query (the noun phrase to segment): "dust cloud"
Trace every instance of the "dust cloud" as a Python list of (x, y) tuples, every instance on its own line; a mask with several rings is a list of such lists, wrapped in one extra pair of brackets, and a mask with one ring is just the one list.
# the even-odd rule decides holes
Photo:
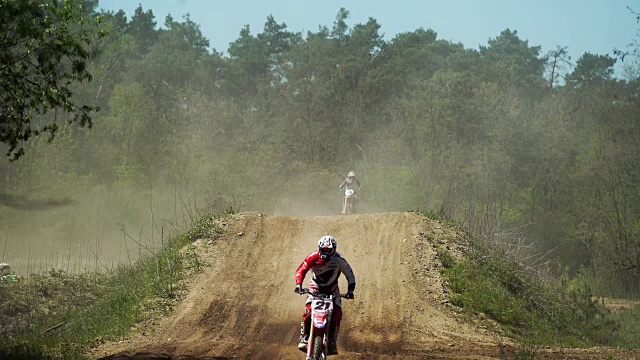
[(129, 188), (116, 191), (103, 189), (83, 192), (77, 191), (65, 198), (65, 202), (49, 202), (43, 207), (38, 201), (30, 200), (26, 204), (39, 204), (35, 207), (22, 205), (18, 207), (0, 206), (0, 261), (9, 263), (18, 275), (26, 276), (55, 269), (73, 273), (83, 272), (106, 271), (120, 264), (130, 264), (142, 256), (151, 255), (161, 250), (164, 242), (177, 233), (187, 230), (203, 213), (207, 199), (185, 192), (164, 192), (155, 188), (153, 193), (143, 188)]

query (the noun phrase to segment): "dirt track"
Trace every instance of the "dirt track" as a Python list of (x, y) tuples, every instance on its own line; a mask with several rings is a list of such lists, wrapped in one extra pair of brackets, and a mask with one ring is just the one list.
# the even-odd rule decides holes
[[(189, 293), (171, 316), (158, 320), (152, 330), (118, 343), (104, 344), (93, 356), (109, 359), (304, 359), (304, 355), (296, 349), (304, 298), (293, 293), (295, 268), (314, 247), (320, 235), (329, 234), (338, 238), (338, 249), (354, 267), (358, 283), (355, 301), (343, 301), (344, 317), (339, 345), (340, 353), (335, 359), (485, 359), (510, 358), (514, 348), (498, 346), (499, 339), (481, 327), (462, 322), (443, 305), (444, 296), (433, 249), (421, 234), (430, 233), (435, 240), (447, 241), (451, 235), (448, 230), (439, 224), (412, 213), (392, 213), (343, 216), (301, 217), (267, 216), (252, 213), (238, 215), (225, 221), (225, 234), (212, 246), (201, 245), (203, 259), (209, 266), (191, 281)], [(538, 358), (577, 359), (594, 358), (585, 349), (571, 354), (547, 350)]]

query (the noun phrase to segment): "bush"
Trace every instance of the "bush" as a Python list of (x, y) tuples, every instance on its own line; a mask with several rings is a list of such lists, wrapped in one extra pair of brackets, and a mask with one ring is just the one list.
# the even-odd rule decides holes
[(438, 256), (443, 263), (442, 273), (448, 281), (451, 303), (471, 313), (483, 313), (501, 324), (515, 337), (527, 342), (548, 345), (576, 346), (593, 345), (613, 345), (619, 333), (620, 326), (611, 315), (594, 300), (588, 288), (571, 291), (545, 286), (536, 278), (527, 274), (516, 264), (508, 260), (506, 256), (497, 252), (479, 251), (467, 254), (460, 261), (449, 261), (451, 255), (441, 254), (445, 250), (439, 249)]

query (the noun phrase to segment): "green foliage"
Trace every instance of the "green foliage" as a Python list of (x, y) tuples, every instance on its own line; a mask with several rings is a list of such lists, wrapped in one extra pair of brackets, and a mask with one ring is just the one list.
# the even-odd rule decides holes
[(156, 29), (156, 24), (155, 17), (151, 9), (144, 11), (140, 3), (139, 5), (135, 10), (130, 22), (123, 26), (126, 30), (126, 32), (132, 36), (138, 44), (140, 51), (139, 55), (142, 55), (147, 52), (152, 45), (158, 40), (158, 33)]
[[(451, 293), (450, 300), (452, 304), (472, 313), (485, 314), (507, 328), (518, 339), (542, 345), (578, 346), (593, 345), (616, 345), (621, 333), (620, 323), (592, 299), (592, 293), (588, 287), (571, 290), (542, 285), (536, 278), (526, 275), (524, 271), (499, 253), (467, 254), (462, 260), (456, 262), (446, 261), (450, 265), (443, 268), (442, 273), (447, 279)], [(438, 255), (442, 259), (448, 256)]]
[(436, 250), (436, 254), (438, 259), (442, 265), (443, 269), (449, 269), (455, 266), (456, 265), (456, 261), (452, 254), (442, 247), (437, 245)]
[(547, 61), (546, 57), (539, 57), (540, 46), (529, 46), (528, 41), (520, 39), (517, 30), (506, 29), (499, 34), (496, 38), (489, 40), (488, 46), (480, 46), (481, 63), (483, 68), (482, 75), (491, 77), (504, 85), (511, 85), (524, 92), (529, 96), (534, 96), (539, 93), (543, 85), (542, 75)]
[[(221, 214), (213, 214), (206, 216), (202, 217), (196, 221), (194, 223), (190, 229), (182, 235), (187, 241), (194, 241), (198, 239), (215, 237), (215, 236), (220, 229), (217, 226), (217, 222), (219, 219)], [(224, 213), (229, 214), (233, 213), (233, 209), (231, 207)]]
[(623, 348), (640, 348), (640, 305), (636, 304), (634, 307), (622, 309), (614, 312), (613, 316), (616, 322), (620, 324), (619, 335), (614, 344), (616, 346)]
[[(0, 315), (3, 325), (0, 340), (0, 353), (4, 358), (29, 359), (56, 359), (61, 357), (61, 353), (69, 354), (66, 358), (80, 358), (81, 349), (68, 343), (68, 338), (62, 335), (69, 318), (87, 308), (95, 305), (99, 298), (105, 296), (107, 290), (103, 283), (107, 277), (100, 274), (69, 274), (60, 270), (51, 270), (45, 274), (36, 274), (26, 278), (20, 278), (15, 282), (8, 282), (0, 281)], [(50, 337), (60, 337), (65, 340), (58, 339), (54, 340)]]
[(567, 84), (574, 87), (587, 86), (591, 86), (607, 80), (610, 80), (613, 74), (613, 67), (617, 60), (607, 55), (595, 55), (587, 52), (578, 59), (574, 71), (566, 77)]
[(228, 213), (207, 214), (195, 222), (194, 228), (168, 241), (160, 252), (131, 264), (118, 266), (104, 274), (92, 274), (70, 275), (62, 271), (51, 270), (47, 275), (36, 275), (14, 282), (0, 282), (0, 318), (4, 324), (0, 338), (0, 356), (4, 358), (31, 359), (71, 359), (82, 358), (87, 347), (93, 346), (96, 339), (112, 340), (128, 334), (135, 324), (170, 310), (182, 294), (184, 285), (181, 281), (190, 269), (200, 270), (200, 263), (190, 244), (195, 237), (215, 238), (219, 231), (217, 221)]
[(104, 294), (103, 276), (99, 274), (81, 274), (77, 275), (69, 274), (61, 270), (51, 270), (45, 274), (35, 274), (26, 279), (21, 277), (16, 282), (0, 281), (0, 317), (4, 326), (0, 329), (2, 336), (28, 333), (50, 319), (59, 319), (69, 313), (90, 306), (95, 303), (96, 299)]
[(464, 228), (460, 223), (456, 221), (446, 217), (445, 214), (439, 213), (432, 210), (428, 210), (426, 211), (419, 211), (417, 212), (429, 219), (437, 221), (451, 228), (455, 229), (461, 233), (465, 233), (466, 230)]
[[(83, 22), (68, 28), (69, 35), (100, 20), (109, 35), (91, 34), (77, 41), (90, 55), (84, 62), (94, 81), (73, 82), (73, 100), (102, 107), (91, 133), (60, 120), (60, 111), (39, 116), (37, 121), (58, 126), (56, 142), (49, 144), (43, 139), (31, 139), (22, 160), (11, 164), (0, 163), (0, 217), (0, 231), (18, 224), (32, 230), (32, 222), (42, 221), (45, 230), (75, 227), (69, 207), (76, 207), (79, 214), (106, 208), (114, 216), (107, 226), (130, 229), (139, 225), (134, 220), (155, 203), (163, 208), (152, 220), (154, 228), (161, 217), (193, 223), (199, 216), (178, 212), (184, 200), (177, 189), (187, 188), (197, 203), (219, 195), (249, 210), (279, 212), (334, 213), (340, 201), (336, 189), (346, 171), (355, 169), (363, 182), (362, 211), (402, 211), (408, 209), (437, 209), (439, 216), (465, 225), (478, 239), (516, 249), (526, 266), (547, 266), (558, 275), (590, 278), (589, 285), (599, 296), (606, 292), (620, 296), (638, 293), (640, 194), (636, 189), (640, 176), (637, 80), (621, 81), (612, 78), (610, 56), (584, 53), (574, 69), (561, 68), (569, 60), (562, 46), (545, 56), (518, 31), (507, 28), (476, 50), (438, 37), (436, 29), (417, 28), (385, 40), (383, 24), (372, 18), (351, 24), (348, 9), (340, 9), (328, 25), (300, 34), (268, 15), (262, 29), (242, 28), (225, 53), (216, 51), (189, 15), (165, 18), (160, 29), (151, 9), (137, 8), (130, 19), (122, 12), (95, 12), (95, 2), (84, 2)], [(44, 214), (19, 214), (19, 210), (48, 209), (52, 218), (43, 221)], [(27, 20), (17, 16), (6, 24), (20, 25)], [(556, 80), (568, 71), (567, 85)], [(13, 7), (34, 5), (10, 2)]]
[(48, 133), (51, 141), (58, 130), (57, 114), (52, 121), (43, 121), (42, 116), (52, 110), (69, 115), (66, 119), (58, 121), (74, 123), (84, 126), (92, 126), (91, 113), (99, 108), (89, 105), (80, 105), (74, 101), (72, 86), (76, 83), (91, 79), (87, 64), (90, 53), (87, 48), (91, 40), (90, 32), (96, 29), (96, 19), (85, 15), (82, 2), (66, 0), (59, 4), (57, 1), (41, 1), (33, 0), (23, 1), (1, 0), (0, 5), (0, 30), (4, 35), (0, 44), (2, 51), (0, 57), (0, 95), (3, 105), (0, 115), (0, 141), (9, 145), (6, 156), (14, 161), (24, 154), (23, 142), (42, 133)]

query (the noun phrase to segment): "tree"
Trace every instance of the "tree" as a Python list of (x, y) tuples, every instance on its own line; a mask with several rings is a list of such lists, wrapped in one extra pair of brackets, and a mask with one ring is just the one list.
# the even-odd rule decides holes
[[(467, 70), (470, 66), (466, 65), (459, 66), (464, 55), (464, 50), (462, 44), (454, 44), (445, 40), (437, 40), (437, 33), (431, 29), (418, 28), (417, 30), (398, 34), (388, 43), (384, 47), (382, 55), (386, 57), (390, 63), (390, 69), (395, 73), (394, 80), (400, 88), (406, 85), (409, 79), (422, 78), (428, 79), (437, 71), (446, 68), (451, 68), (455, 71)], [(474, 58), (473, 62), (477, 62)]]
[[(289, 62), (285, 72), (286, 83), (279, 87), (287, 105), (279, 107), (287, 110), (282, 118), (288, 120), (290, 129), (296, 129), (287, 135), (284, 142), (288, 144), (294, 157), (308, 164), (332, 165), (339, 161), (351, 161), (362, 156), (362, 146), (363, 134), (374, 126), (378, 118), (374, 116), (389, 88), (389, 77), (382, 66), (384, 56), (380, 55), (385, 43), (379, 31), (380, 26), (375, 19), (369, 18), (366, 23), (356, 24), (351, 30), (345, 25), (349, 12), (342, 8), (337, 15), (331, 31), (325, 27), (320, 27), (317, 33), (308, 33), (305, 41), (296, 45), (288, 55)], [(335, 143), (324, 140), (333, 138)]]
[(345, 21), (350, 17), (350, 12), (344, 8), (341, 8), (336, 16), (331, 33), (331, 36), (339, 40), (343, 40), (347, 36), (348, 26)]
[(545, 65), (547, 61), (547, 57), (539, 57), (540, 46), (529, 46), (528, 41), (520, 39), (516, 30), (505, 29), (494, 39), (490, 39), (487, 46), (481, 46), (480, 49), (481, 60), (483, 67), (482, 75), (486, 77), (488, 81), (497, 82), (503, 85), (512, 86), (525, 93), (531, 96), (539, 93), (543, 86), (543, 76)]
[(136, 9), (127, 28), (127, 33), (133, 36), (139, 44), (140, 55), (147, 53), (149, 49), (158, 39), (158, 31), (155, 29), (156, 25), (155, 17), (152, 10), (143, 11), (142, 7), (140, 4)]
[[(49, 141), (53, 140), (60, 121), (66, 112), (66, 122), (92, 127), (91, 113), (99, 109), (88, 105), (76, 104), (73, 100), (72, 84), (92, 79), (85, 63), (90, 54), (86, 47), (90, 43), (91, 31), (95, 29), (95, 24), (90, 17), (86, 17), (82, 2), (67, 0), (61, 3), (52, 1), (24, 0), (25, 1), (0, 0), (0, 48), (0, 97), (2, 104), (0, 110), (0, 141), (10, 146), (5, 156), (14, 161), (24, 154), (24, 143), (34, 136), (44, 133), (49, 133)], [(51, 110), (55, 111), (53, 118), (41, 116)]]
[(263, 44), (272, 66), (277, 65), (283, 60), (282, 57), (288, 53), (294, 46), (302, 41), (301, 35), (298, 33), (293, 33), (287, 30), (287, 25), (284, 23), (278, 24), (273, 16), (268, 16), (264, 26), (263, 32), (257, 35), (257, 37)]
[(252, 35), (249, 25), (245, 25), (241, 30), (238, 39), (231, 43), (228, 50), (230, 57), (227, 67), (227, 72), (225, 86), (226, 91), (231, 95), (235, 97), (242, 97), (256, 94), (260, 83), (265, 83), (269, 60), (264, 45), (258, 38)]
[(195, 78), (197, 74), (194, 70), (200, 67), (203, 59), (208, 56), (209, 41), (202, 34), (198, 25), (191, 20), (188, 13), (183, 18), (183, 22), (175, 21), (171, 15), (167, 16), (165, 22), (166, 30), (161, 30), (157, 41), (149, 50), (147, 55), (135, 64), (132, 68), (132, 73), (135, 73), (134, 78), (138, 79), (153, 87), (157, 83), (167, 83), (177, 86), (182, 86)]
[(549, 60), (548, 66), (549, 70), (549, 83), (548, 88), (550, 92), (558, 81), (560, 71), (565, 71), (566, 67), (571, 65), (571, 58), (568, 54), (567, 47), (563, 47), (557, 46), (558, 47), (554, 50), (547, 52), (547, 57)]
[(579, 87), (602, 83), (603, 81), (610, 80), (613, 74), (613, 67), (616, 61), (616, 59), (608, 55), (596, 55), (586, 52), (577, 60), (575, 70), (566, 77), (567, 84), (573, 87)]
[(263, 32), (254, 37), (251, 33), (250, 28), (247, 24), (241, 30), (238, 39), (231, 43), (228, 50), (230, 57), (226, 67), (226, 81), (225, 88), (233, 97), (244, 97), (257, 94), (259, 89), (265, 85), (274, 85), (283, 81), (287, 63), (287, 56), (294, 46), (302, 42), (301, 34), (288, 31), (285, 23), (278, 24), (271, 14), (264, 25)]

